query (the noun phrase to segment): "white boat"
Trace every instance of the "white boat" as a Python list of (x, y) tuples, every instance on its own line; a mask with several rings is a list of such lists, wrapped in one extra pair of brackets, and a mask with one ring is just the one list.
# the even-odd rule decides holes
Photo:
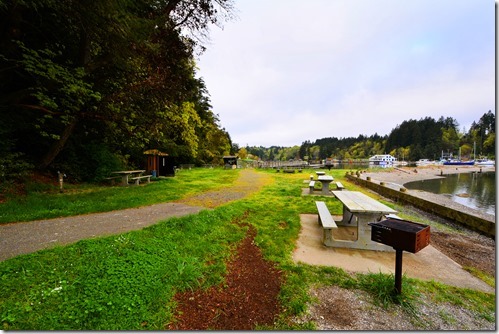
[(432, 165), (436, 164), (435, 161), (427, 159), (419, 159), (416, 163), (417, 166), (423, 166)]
[(495, 166), (495, 160), (491, 160), (487, 158), (482, 158), (484, 159), (478, 159), (475, 161), (475, 165), (480, 166)]
[(369, 158), (369, 164), (372, 165), (386, 167), (391, 167), (395, 164), (397, 163), (397, 158), (394, 157), (388, 154), (383, 154), (385, 155), (375, 155)]

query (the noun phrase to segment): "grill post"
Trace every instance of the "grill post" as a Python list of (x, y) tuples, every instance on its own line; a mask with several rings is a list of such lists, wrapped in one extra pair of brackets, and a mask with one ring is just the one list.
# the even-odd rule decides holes
[(402, 290), (402, 259), (404, 250), (412, 253), (416, 253), (425, 247), (430, 244), (430, 227), (427, 225), (407, 221), (400, 219), (391, 218), (383, 221), (367, 224), (372, 226), (371, 235), (371, 240), (393, 247), (396, 252), (395, 275), (395, 294), (401, 294)]
[(401, 294), (402, 290), (402, 266), (403, 250), (399, 249), (395, 249), (396, 251), (395, 275), (395, 290), (396, 294)]

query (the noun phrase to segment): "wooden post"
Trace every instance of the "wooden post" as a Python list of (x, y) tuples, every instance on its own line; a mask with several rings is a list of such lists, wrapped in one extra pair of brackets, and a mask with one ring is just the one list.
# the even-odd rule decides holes
[(395, 290), (396, 294), (401, 294), (402, 290), (402, 266), (403, 250), (396, 249), (396, 254), (395, 275)]
[(64, 174), (59, 172), (58, 170), (58, 177), (60, 188), (60, 193), (64, 192), (63, 191), (63, 180)]

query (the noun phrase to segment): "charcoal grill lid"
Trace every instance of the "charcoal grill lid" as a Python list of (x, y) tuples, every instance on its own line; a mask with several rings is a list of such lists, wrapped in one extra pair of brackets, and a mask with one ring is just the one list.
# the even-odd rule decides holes
[(406, 231), (412, 233), (416, 233), (428, 227), (428, 225), (426, 225), (405, 220), (393, 219), (387, 219), (382, 221), (374, 223), (369, 223), (369, 225), (374, 226), (393, 229)]

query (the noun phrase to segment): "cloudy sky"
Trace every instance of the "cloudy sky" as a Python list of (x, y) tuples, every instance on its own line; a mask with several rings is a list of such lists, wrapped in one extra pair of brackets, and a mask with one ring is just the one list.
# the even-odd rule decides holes
[(404, 120), (443, 116), (456, 118), (462, 129), (467, 128), (489, 110), (495, 111), (495, 1), (489, 0), (235, 0), (238, 19), (225, 23), (223, 29), (212, 27), (207, 51), (198, 58), (198, 75), (204, 79), (210, 94), (214, 113), (219, 115), (221, 124), (239, 146), (292, 146), (326, 137), (356, 137), (360, 135), (387, 134)]

